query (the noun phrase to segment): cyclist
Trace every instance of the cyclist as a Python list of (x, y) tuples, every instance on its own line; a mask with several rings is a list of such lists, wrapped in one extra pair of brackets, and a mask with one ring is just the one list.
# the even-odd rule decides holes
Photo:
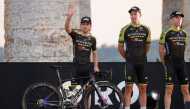
[(118, 50), (120, 54), (126, 61), (126, 84), (124, 97), (125, 99), (125, 109), (130, 109), (131, 99), (132, 89), (134, 81), (135, 83), (135, 78), (137, 78), (138, 82), (139, 89), (140, 93), (140, 99), (139, 97), (140, 105), (140, 109), (146, 109), (147, 99), (147, 87), (148, 79), (147, 75), (144, 71), (144, 66), (147, 60), (146, 56), (150, 46), (151, 39), (151, 35), (150, 31), (148, 27), (140, 23), (141, 13), (141, 11), (139, 7), (135, 6), (128, 11), (130, 15), (131, 23), (122, 28), (120, 33), (118, 45)]
[[(83, 77), (90, 76), (90, 72), (93, 72), (92, 69), (93, 69), (90, 63), (91, 61), (91, 52), (92, 54), (92, 60), (94, 64), (94, 72), (95, 72), (99, 72), (98, 61), (97, 53), (96, 48), (96, 38), (92, 36), (90, 32), (91, 32), (91, 27), (92, 25), (91, 18), (87, 16), (82, 17), (80, 23), (80, 28), (81, 29), (77, 30), (72, 29), (71, 25), (71, 21), (73, 14), (74, 16), (75, 10), (74, 6), (73, 4), (69, 6), (69, 7), (65, 24), (65, 28), (66, 32), (70, 35), (73, 41), (74, 51), (74, 57), (73, 62), (75, 63), (76, 73), (76, 77)], [(80, 80), (80, 83), (84, 84), (86, 83), (88, 79), (84, 79)]]
[(170, 109), (171, 99), (171, 97), (174, 85), (173, 78), (174, 75), (176, 75), (180, 85), (181, 85), (181, 91), (184, 97), (185, 109), (190, 109), (190, 102), (189, 89), (187, 73), (185, 73), (184, 68), (184, 53), (187, 43), (187, 33), (182, 29), (182, 25), (184, 14), (178, 11), (175, 11), (170, 14), (170, 18), (171, 26), (168, 30), (162, 33), (160, 39), (159, 43), (159, 47), (160, 57), (163, 64), (166, 65), (165, 78), (166, 81), (165, 94), (164, 100), (165, 104), (165, 109)]

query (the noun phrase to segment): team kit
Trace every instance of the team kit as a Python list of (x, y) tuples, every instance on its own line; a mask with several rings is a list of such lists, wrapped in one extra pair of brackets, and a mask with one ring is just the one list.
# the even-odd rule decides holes
[[(149, 50), (151, 43), (151, 33), (150, 28), (140, 22), (142, 14), (141, 10), (138, 6), (134, 6), (129, 9), (128, 14), (129, 12), (131, 22), (122, 28), (121, 29), (120, 34), (118, 34), (118, 51), (121, 56), (126, 62), (125, 66), (126, 68), (126, 73), (125, 82), (126, 82), (124, 94), (123, 93), (124, 100), (124, 104), (123, 109), (130, 109), (131, 100), (131, 96), (133, 89), (133, 82), (138, 83), (139, 92), (140, 96), (139, 97), (140, 109), (147, 109), (147, 96), (148, 76), (144, 71), (144, 67), (147, 61), (147, 54)], [(187, 32), (182, 28), (183, 19), (185, 16), (182, 12), (175, 10), (170, 13), (168, 22), (170, 23), (169, 28), (163, 31), (160, 36), (159, 45), (159, 49), (160, 59), (165, 72), (164, 76), (165, 84), (164, 105), (165, 109), (170, 109), (172, 100), (171, 97), (173, 92), (174, 86), (174, 76), (177, 76), (180, 85), (182, 96), (183, 94), (184, 105), (185, 109), (190, 109), (190, 97), (189, 90), (188, 75), (186, 71), (185, 73), (184, 66), (185, 68), (184, 54), (187, 44), (188, 36)], [(80, 23), (80, 29), (73, 29), (71, 23), (72, 17), (75, 13), (75, 10), (73, 6), (70, 6), (68, 10), (67, 17), (65, 23), (65, 29), (66, 31), (72, 39), (73, 42), (74, 54), (73, 62), (75, 66), (76, 70), (76, 77), (86, 76), (90, 75), (90, 72), (99, 72), (100, 70), (98, 64), (98, 58), (96, 44), (96, 39), (91, 33), (91, 28), (92, 22), (90, 17), (86, 16), (82, 17)], [(85, 80), (81, 80), (84, 85), (87, 80), (83, 79)], [(93, 62), (93, 67), (88, 63)]]

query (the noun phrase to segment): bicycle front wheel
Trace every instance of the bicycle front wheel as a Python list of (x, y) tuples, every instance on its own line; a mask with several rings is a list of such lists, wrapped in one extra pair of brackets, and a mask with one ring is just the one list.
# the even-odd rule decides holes
[(124, 101), (122, 94), (122, 93), (117, 87), (106, 81), (100, 81), (102, 82), (97, 82), (97, 84), (99, 88), (100, 92), (103, 96), (103, 101), (104, 99), (107, 103), (107, 105), (103, 105), (100, 103), (100, 99), (97, 95), (95, 88), (91, 87), (87, 88), (85, 92), (84, 99), (84, 105), (85, 109), (123, 109), (123, 99)]
[(62, 99), (60, 92), (53, 86), (47, 83), (38, 83), (34, 84), (30, 86), (25, 90), (22, 100), (22, 109), (61, 109), (61, 103), (62, 105), (61, 99), (62, 101), (61, 97)]

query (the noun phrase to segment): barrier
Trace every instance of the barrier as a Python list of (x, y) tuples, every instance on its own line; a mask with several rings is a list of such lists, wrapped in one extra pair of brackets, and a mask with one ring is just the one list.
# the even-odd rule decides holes
[[(69, 73), (64, 73), (63, 78), (67, 78), (71, 76), (71, 74), (73, 71), (72, 64), (70, 63), (0, 63), (1, 72), (0, 81), (0, 87), (1, 85), (0, 94), (0, 105), (2, 109), (21, 109), (21, 101), (24, 90), (31, 84), (36, 82), (45, 81), (52, 83), (53, 85), (57, 85), (56, 79), (56, 73), (50, 67), (51, 65), (58, 64), (65, 66), (65, 71), (63, 72), (67, 72)], [(159, 109), (163, 109), (163, 105), (164, 85), (164, 74), (163, 69), (160, 63), (148, 63), (145, 67), (146, 71), (148, 74), (149, 79), (148, 92), (148, 99), (154, 100), (154, 96), (155, 97), (159, 95), (160, 96), (159, 105)], [(112, 69), (113, 74), (111, 83), (112, 82), (116, 85), (122, 90), (123, 90), (125, 84), (124, 79), (124, 63), (115, 62), (113, 63), (100, 63), (100, 67), (104, 70), (108, 69)], [(183, 101), (179, 86), (175, 85), (178, 86), (173, 90), (175, 90), (172, 98), (172, 108), (175, 109), (183, 108)], [(137, 86), (134, 86), (133, 90), (134, 90), (132, 98), (132, 102), (131, 109), (135, 109), (139, 106), (138, 99), (139, 95), (138, 88)], [(186, 63), (186, 68), (190, 68), (190, 63)], [(108, 95), (111, 93), (108, 89), (105, 93)], [(190, 69), (186, 69), (187, 72), (190, 72)], [(112, 103), (111, 98), (109, 104), (111, 104)], [(149, 100), (147, 104), (151, 104)], [(96, 98), (95, 96), (95, 101), (97, 101)]]

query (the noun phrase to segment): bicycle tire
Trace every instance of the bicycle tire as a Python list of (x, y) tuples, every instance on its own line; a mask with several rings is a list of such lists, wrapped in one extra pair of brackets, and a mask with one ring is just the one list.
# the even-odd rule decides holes
[[(98, 87), (103, 88), (108, 88), (112, 89), (112, 94), (114, 91), (114, 95), (117, 94), (119, 100), (118, 103), (111, 105), (107, 107), (103, 107), (99, 106), (100, 107), (94, 106), (89, 106), (89, 99), (90, 95), (94, 93), (95, 91), (96, 90), (92, 87), (88, 87), (85, 92), (84, 97), (84, 109), (99, 109), (97, 108), (102, 109), (123, 109), (124, 106), (123, 105), (124, 102), (122, 101), (124, 100), (123, 97), (121, 90), (114, 85), (110, 83), (107, 81), (99, 81), (101, 82), (97, 82)], [(93, 104), (92, 102), (91, 104)]]
[(62, 97), (59, 91), (52, 85), (48, 83), (37, 83), (30, 85), (25, 91), (23, 96), (22, 99), (22, 109), (43, 109), (41, 108), (46, 109), (62, 109)]

